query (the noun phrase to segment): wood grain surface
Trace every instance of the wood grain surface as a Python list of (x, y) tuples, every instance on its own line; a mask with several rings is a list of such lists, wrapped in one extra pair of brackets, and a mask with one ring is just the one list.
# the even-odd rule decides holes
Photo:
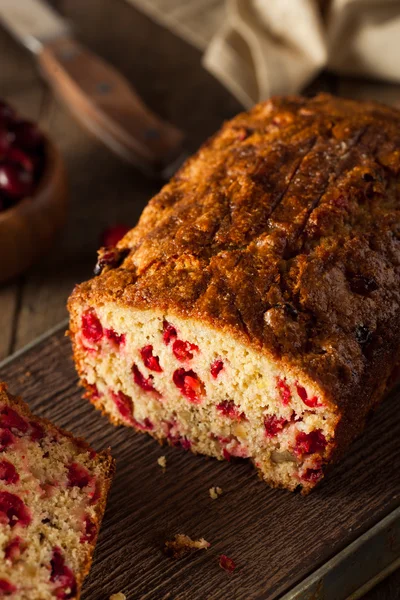
[[(95, 563), (83, 600), (101, 600), (124, 588), (128, 599), (144, 598), (176, 600), (186, 598), (275, 598), (286, 585), (302, 577), (317, 556), (319, 562), (377, 518), (380, 502), (388, 506), (398, 493), (398, 414), (387, 406), (378, 413), (376, 423), (351, 460), (361, 461), (356, 470), (346, 473), (351, 461), (345, 462), (334, 472), (340, 476), (305, 501), (297, 496), (287, 498), (285, 492), (273, 492), (257, 481), (251, 468), (244, 463), (235, 468), (172, 451), (159, 449), (152, 441), (129, 432), (115, 430), (79, 398), (67, 342), (60, 334), (13, 364), (1, 369), (1, 376), (9, 381), (12, 390), (25, 394), (31, 405), (77, 433), (87, 433), (98, 448), (111, 442), (120, 465)], [(74, 283), (90, 276), (101, 231), (111, 223), (134, 224), (147, 201), (161, 185), (125, 165), (88, 135), (56, 101), (38, 77), (32, 57), (0, 29), (0, 93), (28, 117), (37, 120), (59, 145), (67, 165), (70, 184), (70, 208), (68, 224), (53, 250), (22, 277), (0, 288), (0, 359), (17, 350), (66, 316), (65, 302)], [(189, 151), (193, 150), (241, 107), (201, 66), (200, 53), (120, 0), (52, 0), (52, 4), (74, 24), (80, 40), (115, 66), (130, 80), (153, 111), (186, 131)], [(310, 86), (310, 91), (326, 90), (349, 96), (375, 99), (400, 106), (400, 86), (340, 79), (324, 74)], [(181, 530), (190, 535), (205, 536), (213, 545), (208, 552), (176, 564), (166, 560), (160, 551), (164, 538)], [(400, 600), (400, 570), (366, 595), (366, 600)], [(236, 560), (241, 570), (230, 579), (215, 563), (219, 552), (227, 553)], [(224, 497), (212, 503), (206, 490), (213, 484), (227, 489)], [(169, 460), (165, 475), (155, 461), (164, 452)], [(308, 522), (309, 530), (301, 525), (306, 513), (321, 522)], [(135, 522), (134, 535), (124, 526)], [(262, 587), (267, 581), (272, 596)], [(192, 580), (193, 595), (186, 590)], [(210, 596), (201, 593), (203, 583)]]
[[(61, 330), (0, 368), (0, 378), (11, 382), (10, 391), (23, 395), (34, 412), (46, 417), (77, 435), (84, 436), (98, 449), (110, 446), (117, 461), (117, 474), (112, 488), (91, 574), (85, 586), (84, 600), (107, 600), (112, 593), (123, 591), (128, 599), (157, 600), (257, 600), (278, 598), (395, 508), (400, 503), (400, 472), (398, 468), (400, 427), (397, 411), (400, 394), (387, 400), (375, 414), (364, 437), (353, 445), (346, 460), (336, 467), (317, 491), (307, 497), (279, 490), (273, 490), (257, 479), (254, 469), (247, 461), (219, 462), (171, 448), (162, 448), (150, 437), (126, 428), (115, 428), (86, 401), (81, 399), (81, 391), (77, 388), (69, 341)], [(196, 539), (202, 537), (212, 544), (209, 549), (178, 560), (167, 557), (163, 552), (164, 542), (181, 532)], [(219, 554), (226, 554), (236, 562), (237, 570), (230, 575), (218, 566)], [(209, 490), (212, 486), (222, 487), (223, 495), (215, 501), (210, 498)], [(165, 473), (156, 461), (162, 455), (166, 455), (167, 465)]]

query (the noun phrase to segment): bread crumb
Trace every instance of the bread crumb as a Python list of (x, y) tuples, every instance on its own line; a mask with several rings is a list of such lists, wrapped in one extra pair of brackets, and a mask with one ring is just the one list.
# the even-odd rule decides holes
[(203, 538), (198, 539), (200, 540), (193, 540), (189, 537), (184, 534), (177, 534), (173, 540), (165, 542), (166, 553), (174, 558), (180, 558), (193, 551), (204, 549), (208, 549), (212, 545)]
[(210, 497), (214, 500), (218, 498), (223, 492), (221, 488), (219, 487), (213, 487), (209, 489), (209, 491)]
[(121, 592), (118, 593), (114, 594), (113, 595), (109, 597), (111, 598), (108, 600), (126, 600), (126, 595)]
[(160, 456), (157, 461), (158, 465), (164, 469), (166, 468), (166, 462), (167, 464), (166, 457), (167, 456)]

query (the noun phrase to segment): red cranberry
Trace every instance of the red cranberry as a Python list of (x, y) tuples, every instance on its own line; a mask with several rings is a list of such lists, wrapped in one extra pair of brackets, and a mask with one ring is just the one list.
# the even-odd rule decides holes
[(5, 482), (8, 485), (17, 483), (19, 480), (19, 476), (13, 464), (6, 460), (2, 460), (0, 463), (0, 480)]
[(103, 329), (99, 319), (98, 318), (93, 309), (89, 309), (83, 314), (82, 319), (82, 333), (85, 338), (91, 342), (96, 343), (100, 342), (103, 336)]
[(159, 397), (160, 395), (154, 387), (153, 384), (153, 376), (151, 375), (146, 379), (135, 364), (133, 364), (132, 369), (134, 380), (135, 383), (145, 391), (156, 393)]
[(192, 446), (190, 439), (189, 441), (186, 437), (182, 437), (180, 441), (180, 444), (183, 449), (187, 451), (191, 449), (191, 444)]
[(233, 456), (243, 458), (247, 458), (249, 457), (249, 453), (247, 447), (242, 445), (238, 442), (237, 444), (231, 447), (229, 451), (232, 457)]
[(11, 147), (7, 153), (7, 161), (16, 165), (29, 172), (29, 173), (33, 173), (34, 169), (34, 164), (33, 159), (26, 154), (20, 149), (15, 147)]
[(120, 266), (125, 258), (126, 258), (130, 251), (129, 249), (118, 249), (114, 247), (107, 247), (99, 250), (99, 257), (94, 269), (94, 275), (100, 275), (105, 267), (116, 268)]
[(83, 534), (80, 539), (81, 544), (86, 542), (89, 543), (93, 542), (96, 537), (97, 533), (97, 527), (93, 520), (87, 515), (84, 520), (84, 525)]
[(32, 420), (29, 424), (31, 429), (30, 437), (33, 442), (38, 441), (44, 438), (45, 434), (43, 427), (38, 423), (33, 421)]
[(216, 405), (217, 410), (222, 414), (234, 420), (242, 420), (246, 419), (245, 413), (240, 411), (238, 407), (234, 404), (233, 400), (224, 400), (224, 401)]
[(204, 385), (201, 381), (196, 373), (192, 370), (186, 370), (182, 368), (176, 370), (173, 374), (173, 381), (175, 385), (179, 388), (182, 394), (188, 398), (191, 403), (195, 404), (199, 404), (201, 401), (201, 397), (204, 393)]
[(2, 452), (6, 450), (15, 440), (15, 438), (11, 432), (7, 429), (0, 429), (0, 452)]
[(18, 524), (25, 527), (29, 525), (31, 521), (30, 512), (22, 500), (17, 495), (4, 491), (0, 491), (0, 523), (9, 524), (11, 528)]
[(304, 387), (300, 386), (297, 382), (296, 385), (296, 389), (299, 396), (303, 402), (307, 406), (311, 408), (316, 408), (321, 407), (324, 405), (320, 403), (319, 402), (318, 397), (316, 396), (311, 397), (313, 398), (308, 398), (307, 392)]
[(21, 432), (26, 433), (28, 429), (28, 423), (14, 410), (7, 406), (4, 406), (0, 411), (0, 426), (4, 428), (16, 430)]
[(91, 384), (90, 387), (92, 394), (91, 393), (92, 397), (93, 398), (97, 399), (100, 398), (100, 393), (96, 385), (95, 384)]
[(216, 359), (211, 365), (210, 370), (212, 377), (216, 379), (221, 371), (222, 371), (224, 367), (224, 362), (220, 359)]
[(193, 359), (193, 351), (199, 351), (198, 346), (187, 341), (175, 340), (173, 344), (173, 352), (176, 358), (181, 362), (185, 362), (185, 361)]
[(101, 245), (105, 247), (114, 247), (125, 235), (129, 230), (130, 232), (130, 227), (120, 224), (118, 225), (112, 226), (108, 228), (102, 233), (101, 240)]
[(133, 403), (132, 399), (121, 391), (117, 393), (112, 392), (112, 396), (118, 410), (123, 417), (129, 421), (132, 422), (133, 407)]
[(319, 481), (323, 476), (323, 472), (322, 469), (313, 469), (309, 468), (301, 475), (301, 479), (307, 482), (311, 482), (315, 483)]
[(177, 338), (177, 330), (170, 323), (165, 320), (163, 322), (163, 338), (165, 345), (169, 345), (170, 341)]
[(0, 579), (0, 597), (4, 597), (9, 596), (16, 592), (17, 588), (7, 580), (5, 579)]
[(5, 548), (5, 558), (13, 562), (19, 559), (23, 550), (23, 546), (22, 539), (18, 536), (17, 536), (11, 540)]
[(112, 395), (115, 403), (121, 415), (125, 419), (131, 424), (138, 429), (142, 431), (150, 431), (155, 427), (147, 417), (142, 424), (133, 417), (133, 411), (134, 407), (133, 402), (131, 398), (120, 391), (117, 394), (113, 392)]
[[(5, 155), (7, 155), (10, 149), (10, 146), (13, 141), (15, 137), (14, 134), (6, 130), (2, 129), (0, 129), (0, 158), (4, 158)], [(0, 118), (0, 128), (1, 126), (1, 116)]]
[(167, 438), (172, 446), (177, 447), (181, 447), (186, 451), (190, 450), (191, 446), (191, 442), (186, 437), (180, 436), (176, 436), (168, 435)]
[(15, 145), (18, 147), (28, 151), (35, 151), (43, 145), (43, 136), (39, 130), (36, 125), (28, 121), (20, 121), (12, 128), (15, 134)]
[(275, 415), (271, 415), (264, 418), (264, 425), (266, 436), (270, 438), (274, 437), (283, 430), (284, 426), (288, 423), (287, 419), (283, 418), (279, 418)]
[(33, 190), (33, 179), (32, 174), (24, 170), (20, 169), (16, 166), (10, 163), (11, 164), (6, 164), (0, 165), (0, 191), (4, 192), (12, 198), (19, 199), (30, 195)]
[(145, 418), (143, 423), (141, 423), (135, 419), (131, 419), (134, 426), (138, 429), (142, 431), (150, 431), (154, 429), (154, 426), (152, 422), (147, 418)]
[(278, 377), (276, 386), (280, 394), (280, 397), (283, 405), (285, 405), (285, 406), (289, 404), (291, 400), (291, 392), (289, 387), (286, 381), (286, 379), (282, 379)]
[(94, 505), (100, 500), (101, 496), (102, 487), (100, 483), (96, 480), (92, 479), (91, 486), (88, 490), (88, 496), (90, 500), (90, 505)]
[(55, 591), (57, 599), (64, 600), (75, 597), (77, 591), (77, 587), (75, 577), (70, 568), (65, 565), (65, 561), (60, 548), (56, 547), (53, 550), (52, 558), (50, 563), (51, 569), (50, 581), (58, 585)]
[(148, 345), (143, 347), (140, 351), (141, 357), (145, 366), (150, 370), (157, 372), (162, 372), (162, 369), (159, 363), (159, 356), (153, 356), (153, 345)]
[(117, 332), (112, 329), (105, 329), (104, 331), (107, 339), (118, 346), (124, 344), (126, 340), (126, 338), (125, 334), (117, 334)]
[(223, 455), (224, 459), (228, 461), (228, 463), (231, 459), (231, 455), (226, 448), (223, 448)]
[(312, 454), (324, 451), (327, 443), (326, 439), (321, 430), (314, 430), (309, 433), (299, 432), (296, 437), (296, 444), (294, 449), (296, 454), (300, 455), (305, 454)]
[(236, 566), (236, 565), (233, 560), (226, 555), (222, 554), (219, 558), (219, 564), (221, 568), (230, 573), (231, 573), (235, 570)]
[(91, 483), (93, 479), (86, 468), (82, 465), (78, 463), (71, 463), (68, 468), (68, 484), (71, 488), (75, 486), (81, 489), (87, 487)]

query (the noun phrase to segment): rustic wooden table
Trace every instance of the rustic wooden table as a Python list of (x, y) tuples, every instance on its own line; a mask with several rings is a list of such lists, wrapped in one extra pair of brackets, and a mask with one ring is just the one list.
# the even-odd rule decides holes
[[(74, 284), (90, 276), (102, 230), (111, 223), (134, 225), (146, 202), (158, 189), (159, 183), (148, 179), (130, 167), (122, 163), (83, 131), (54, 99), (40, 80), (31, 57), (4, 32), (0, 30), (0, 93), (28, 117), (38, 121), (58, 144), (67, 164), (70, 186), (70, 208), (67, 226), (52, 251), (22, 277), (0, 288), (0, 359), (14, 352), (66, 317), (65, 302)], [(151, 108), (187, 132), (189, 150), (195, 150), (203, 140), (219, 127), (220, 123), (240, 110), (240, 105), (201, 66), (199, 52), (140, 14), (122, 0), (53, 0), (55, 7), (73, 22), (81, 40), (120, 69), (136, 87)], [(311, 85), (312, 90), (322, 89), (353, 97), (369, 97), (393, 104), (400, 101), (400, 86), (344, 80), (324, 75)], [(367, 600), (400, 600), (400, 572), (396, 572), (366, 595)]]

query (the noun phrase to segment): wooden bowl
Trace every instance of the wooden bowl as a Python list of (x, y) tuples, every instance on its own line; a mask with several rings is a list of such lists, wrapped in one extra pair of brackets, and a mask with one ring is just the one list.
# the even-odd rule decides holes
[(50, 140), (46, 137), (45, 144), (45, 164), (44, 171), (33, 196), (24, 198), (13, 207), (0, 213), (0, 282), (3, 282), (21, 273), (30, 266), (43, 254), (48, 251), (55, 239), (56, 235), (65, 222), (66, 216), (67, 193), (66, 176), (63, 161), (59, 152)]

